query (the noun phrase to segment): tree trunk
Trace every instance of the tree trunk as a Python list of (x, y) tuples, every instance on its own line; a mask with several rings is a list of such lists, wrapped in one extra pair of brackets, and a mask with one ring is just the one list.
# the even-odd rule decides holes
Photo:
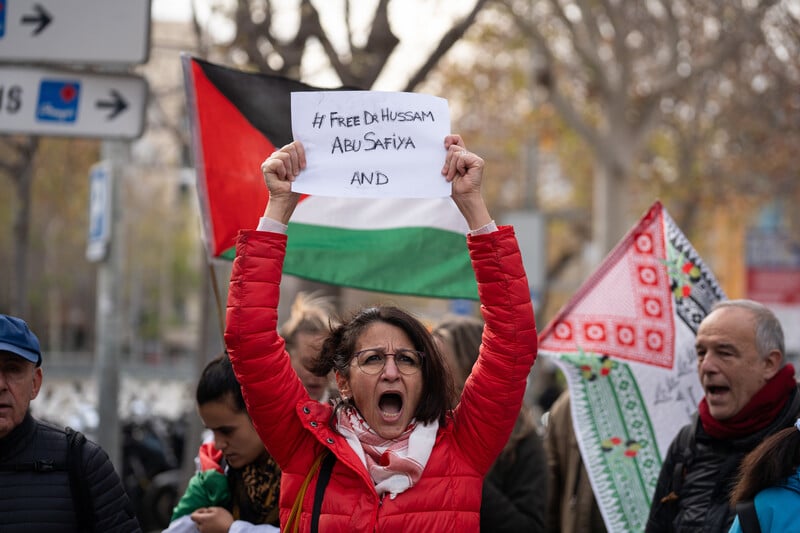
[(612, 249), (628, 230), (628, 224), (627, 215), (630, 204), (627, 180), (624, 172), (620, 170), (618, 166), (600, 157), (595, 168), (593, 199), (593, 240), (597, 257), (593, 258), (597, 264)]

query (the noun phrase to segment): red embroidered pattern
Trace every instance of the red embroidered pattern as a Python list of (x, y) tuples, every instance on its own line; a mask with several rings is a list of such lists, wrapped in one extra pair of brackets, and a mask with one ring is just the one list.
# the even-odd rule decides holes
[(668, 368), (673, 366), (675, 342), (673, 296), (668, 268), (667, 245), (661, 204), (657, 204), (614, 250), (603, 265), (581, 289), (569, 306), (561, 311), (551, 327), (544, 331), (540, 338), (540, 350), (564, 353), (574, 352), (578, 346), (587, 352), (610, 355), (616, 358)]

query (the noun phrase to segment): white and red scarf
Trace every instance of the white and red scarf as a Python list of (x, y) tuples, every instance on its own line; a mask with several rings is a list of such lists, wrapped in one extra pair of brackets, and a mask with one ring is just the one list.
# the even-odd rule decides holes
[(337, 429), (355, 452), (367, 469), (375, 485), (379, 497), (388, 492), (392, 499), (414, 485), (420, 478), (432, 451), (439, 425), (438, 420), (428, 424), (419, 424), (413, 419), (407, 429), (396, 439), (385, 439), (374, 432), (355, 408), (346, 408), (339, 411)]

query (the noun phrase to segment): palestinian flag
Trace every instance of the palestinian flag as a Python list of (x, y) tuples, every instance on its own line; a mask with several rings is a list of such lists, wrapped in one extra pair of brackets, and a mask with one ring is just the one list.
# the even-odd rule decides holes
[(725, 297), (715, 278), (660, 203), (656, 202), (542, 332), (539, 341), (539, 353), (551, 357), (565, 373), (569, 389), (574, 429), (596, 498), (608, 531), (643, 532), (665, 452), (680, 428), (689, 422), (703, 394), (697, 375), (694, 342), (697, 328), (714, 303)]
[[(465, 244), (466, 223), (450, 198), (424, 199), (362, 199), (303, 196), (290, 222), (284, 272), (309, 280), (373, 291), (434, 297), (477, 299), (477, 289)], [(240, 229), (255, 228), (267, 202), (268, 195), (259, 166), (272, 152), (291, 141), (290, 95), (292, 91), (310, 91), (325, 90), (281, 77), (237, 71), (184, 55), (182, 59), (205, 241), (210, 258), (234, 259), (234, 237)]]

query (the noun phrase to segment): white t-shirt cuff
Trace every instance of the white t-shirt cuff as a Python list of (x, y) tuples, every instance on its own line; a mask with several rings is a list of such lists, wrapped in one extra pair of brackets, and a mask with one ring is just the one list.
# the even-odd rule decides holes
[(467, 233), (472, 236), (487, 234), (499, 230), (494, 220), (493, 220), (481, 227), (474, 230), (471, 230)]
[(286, 234), (288, 226), (276, 220), (266, 217), (261, 216), (257, 228), (258, 231), (265, 231), (277, 233), (282, 234)]

